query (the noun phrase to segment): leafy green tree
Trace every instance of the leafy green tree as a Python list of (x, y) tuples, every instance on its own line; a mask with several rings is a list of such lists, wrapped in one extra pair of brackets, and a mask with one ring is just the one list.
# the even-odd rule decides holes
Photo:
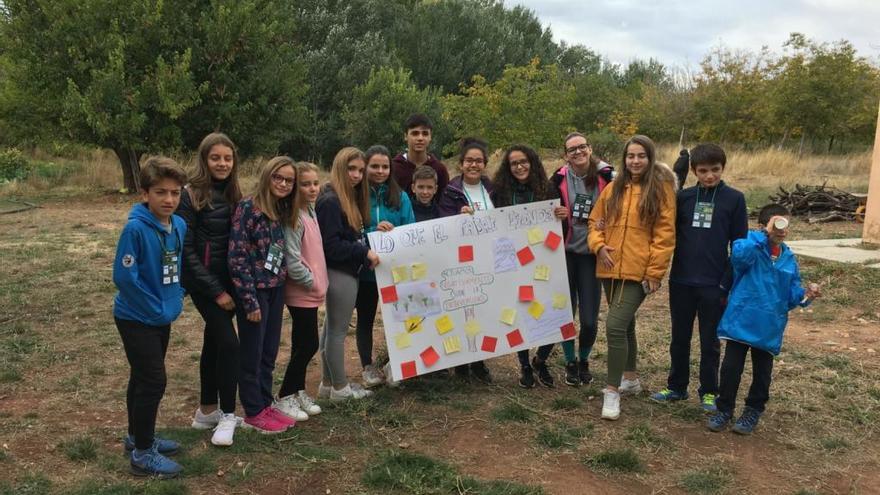
[(411, 81), (411, 71), (384, 67), (371, 72), (369, 79), (363, 84), (354, 89), (351, 103), (346, 106), (343, 116), (346, 123), (345, 134), (351, 142), (364, 147), (374, 144), (382, 144), (393, 150), (402, 146), (404, 131), (402, 124), (411, 113), (425, 113), (435, 122), (432, 143), (434, 147), (440, 149), (449, 138), (449, 134), (443, 125), (439, 103), (440, 91), (430, 88), (420, 89)]
[(527, 65), (505, 69), (501, 78), (491, 84), (483, 76), (475, 76), (471, 86), (464, 88), (461, 95), (448, 95), (443, 98), (444, 116), (453, 128), (457, 137), (472, 135), (484, 137), (493, 147), (503, 148), (519, 142), (540, 148), (559, 147), (561, 136), (570, 125), (575, 111), (573, 87), (559, 72), (555, 65), (541, 66), (537, 57)]
[(206, 132), (216, 129), (228, 131), (244, 149), (273, 149), (281, 128), (295, 124), (303, 91), (300, 65), (286, 36), (293, 28), (290, 12), (274, 3), (255, 0), (240, 2), (220, 0), (195, 2), (181, 1), (61, 0), (37, 3), (29, 0), (5, 0), (2, 37), (10, 60), (10, 84), (25, 98), (11, 103), (15, 112), (46, 118), (48, 123), (62, 129), (70, 139), (112, 149), (120, 160), (126, 189), (135, 190), (140, 158), (146, 153), (178, 148), (184, 144), (194, 145)]

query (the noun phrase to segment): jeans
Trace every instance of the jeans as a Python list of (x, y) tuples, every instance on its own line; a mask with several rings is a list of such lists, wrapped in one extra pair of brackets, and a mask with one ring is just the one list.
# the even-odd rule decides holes
[(272, 386), (272, 376), (279, 347), (284, 304), (284, 285), (268, 289), (257, 289), (256, 294), (261, 314), (261, 320), (257, 322), (248, 321), (243, 306), (238, 306), (236, 313), (238, 322), (240, 342), (240, 360), (239, 393), (242, 405), (247, 416), (254, 416), (273, 403)]

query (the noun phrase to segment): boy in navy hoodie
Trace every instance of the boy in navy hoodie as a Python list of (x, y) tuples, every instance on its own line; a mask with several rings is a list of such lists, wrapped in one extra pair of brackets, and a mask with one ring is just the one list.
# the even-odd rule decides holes
[[(690, 350), (695, 316), (698, 320), (700, 347), (699, 393), (703, 408), (710, 413), (716, 410), (715, 403), (718, 392), (720, 345), (716, 331), (723, 312), (731, 281), (728, 250), (735, 240), (747, 236), (748, 220), (744, 195), (721, 180), (727, 158), (722, 148), (713, 144), (699, 144), (690, 153), (690, 166), (697, 178), (698, 183), (692, 187), (680, 190), (677, 196), (676, 231), (676, 244), (670, 276), (669, 293), (671, 324), (671, 338), (670, 349), (671, 365), (666, 388), (652, 395), (652, 399), (659, 402), (688, 399)], [(675, 166), (682, 182), (687, 170)], [(679, 161), (686, 160), (687, 153), (683, 152)]]
[(127, 392), (128, 434), (124, 440), (125, 449), (130, 452), (131, 473), (139, 476), (176, 477), (182, 470), (181, 466), (167, 457), (178, 450), (178, 443), (154, 437), (157, 411), (165, 390), (166, 380), (164, 361), (170, 334), (170, 325), (182, 311), (183, 290), (180, 284), (182, 246), (187, 227), (183, 219), (173, 214), (179, 204), (182, 188), (186, 181), (186, 174), (171, 158), (150, 157), (141, 170), (139, 178), (143, 202), (133, 206), (118, 243), (113, 270), (113, 280), (118, 289), (113, 308), (114, 319), (131, 369)]
[(435, 199), (438, 186), (438, 175), (434, 169), (426, 165), (422, 165), (417, 168), (413, 174), (412, 179), (412, 207), (417, 222), (435, 219), (439, 217), (439, 213)]
[(728, 303), (718, 327), (718, 336), (727, 342), (720, 377), (720, 392), (717, 403), (717, 412), (707, 421), (707, 428), (716, 432), (724, 429), (733, 418), (735, 402), (747, 353), (751, 352), (752, 368), (752, 380), (742, 414), (731, 429), (736, 433), (747, 435), (754, 430), (769, 398), (773, 360), (780, 351), (789, 311), (799, 306), (805, 306), (821, 295), (818, 284), (810, 284), (807, 289), (802, 288), (797, 259), (783, 241), (788, 233), (789, 211), (781, 205), (771, 203), (759, 211), (759, 230), (749, 232), (747, 237), (734, 242), (731, 257), (733, 272), (733, 282)]

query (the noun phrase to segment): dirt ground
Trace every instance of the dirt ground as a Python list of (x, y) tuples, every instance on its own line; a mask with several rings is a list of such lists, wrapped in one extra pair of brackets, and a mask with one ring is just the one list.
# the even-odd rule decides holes
[[(668, 406), (651, 403), (648, 394), (664, 387), (668, 362), (668, 305), (665, 291), (648, 299), (639, 312), (640, 366), (645, 393), (623, 400), (621, 421), (607, 423), (599, 418), (605, 363), (602, 321), (592, 367), (597, 379), (590, 387), (570, 388), (562, 384), (561, 351), (553, 353), (556, 388), (519, 389), (516, 359), (511, 355), (489, 361), (495, 379), (492, 385), (464, 384), (448, 380), (419, 378), (396, 389), (379, 389), (375, 398), (360, 404), (326, 405), (325, 412), (279, 437), (265, 437), (239, 430), (234, 448), (222, 450), (209, 445), (210, 433), (192, 431), (188, 426), (198, 401), (198, 358), (201, 346), (201, 321), (190, 302), (174, 327), (167, 361), (169, 384), (159, 414), (160, 433), (184, 441), (186, 475), (180, 482), (144, 482), (128, 476), (119, 440), (125, 429), (124, 393), (127, 367), (111, 314), (114, 291), (111, 276), (115, 242), (132, 198), (115, 195), (98, 195), (90, 200), (46, 202), (37, 209), (0, 217), (0, 425), (0, 493), (500, 493), (595, 494), (666, 493), (880, 494), (880, 459), (876, 425), (880, 417), (880, 307), (876, 303), (878, 272), (805, 263), (805, 275), (818, 275), (833, 289), (814, 308), (792, 311), (783, 352), (775, 362), (771, 400), (757, 432), (750, 437), (708, 432), (696, 400)], [(401, 452), (427, 458), (423, 478), (394, 482), (369, 481), (367, 474), (378, 466), (393, 474), (392, 454)], [(443, 469), (484, 483), (476, 489), (445, 488), (438, 475)], [(856, 232), (857, 227), (832, 225), (804, 228), (805, 237), (842, 236)], [(601, 461), (603, 453), (627, 451), (639, 461), (636, 467)], [(353, 380), (361, 381), (353, 335), (347, 340), (348, 371)], [(277, 369), (282, 370), (288, 361), (290, 322), (287, 318)], [(315, 361), (309, 368), (308, 389), (314, 395), (321, 374)], [(383, 346), (382, 331), (376, 331), (376, 348)], [(695, 396), (696, 368), (692, 367), (692, 392)], [(745, 376), (740, 394), (744, 397), (749, 377)]]

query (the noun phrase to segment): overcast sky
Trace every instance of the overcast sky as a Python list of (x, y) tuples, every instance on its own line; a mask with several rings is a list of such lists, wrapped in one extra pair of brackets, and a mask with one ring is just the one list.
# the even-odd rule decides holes
[(845, 39), (849, 40), (860, 54), (876, 64), (880, 63), (880, 0), (743, 0), (737, 1), (625, 0), (506, 0), (508, 5), (522, 4), (535, 12), (543, 24), (551, 28), (556, 41), (565, 41), (570, 44), (582, 44), (614, 62), (625, 63), (633, 59), (654, 57), (670, 67), (695, 67), (712, 48), (720, 46), (757, 51), (765, 44), (774, 52), (781, 53), (783, 44), (791, 32), (801, 32), (813, 39), (830, 42)]

